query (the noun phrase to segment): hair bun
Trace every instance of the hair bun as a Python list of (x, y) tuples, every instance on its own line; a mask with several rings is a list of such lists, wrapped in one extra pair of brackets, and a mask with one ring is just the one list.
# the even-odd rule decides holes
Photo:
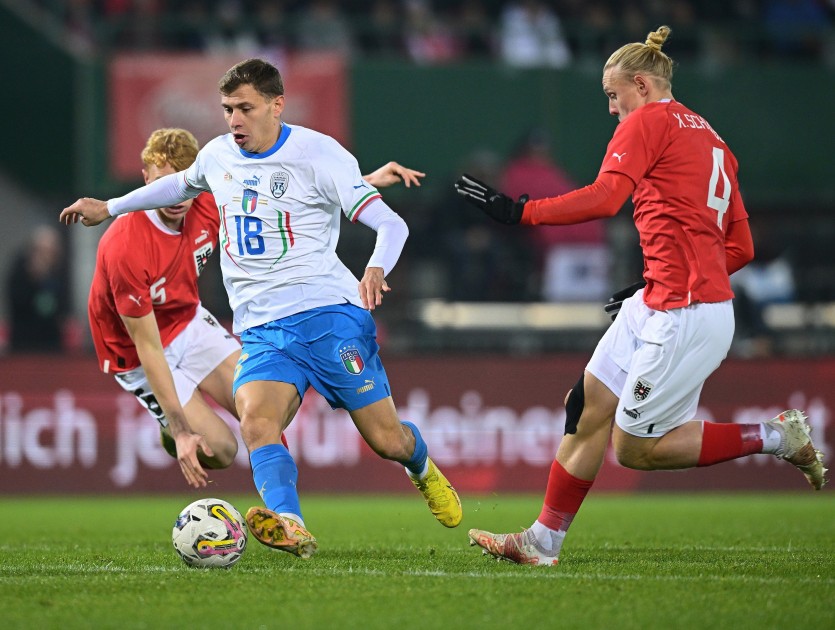
[(661, 51), (662, 46), (669, 36), (672, 30), (667, 26), (661, 26), (655, 31), (648, 34), (645, 44), (648, 47), (654, 50)]

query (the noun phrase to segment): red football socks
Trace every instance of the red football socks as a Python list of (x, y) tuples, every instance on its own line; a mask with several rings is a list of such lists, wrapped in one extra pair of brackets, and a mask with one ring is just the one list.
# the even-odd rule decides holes
[(568, 473), (558, 461), (554, 460), (551, 467), (543, 507), (537, 520), (550, 529), (563, 532), (567, 530), (591, 487), (594, 482), (580, 479)]
[(701, 449), (697, 466), (707, 466), (761, 452), (763, 447), (759, 424), (744, 424), (703, 422), (703, 432)]

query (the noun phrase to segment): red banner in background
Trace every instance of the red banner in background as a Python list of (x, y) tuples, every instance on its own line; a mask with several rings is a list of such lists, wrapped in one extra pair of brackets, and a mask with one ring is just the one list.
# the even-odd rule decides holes
[[(134, 181), (139, 178), (142, 164), (139, 156), (151, 132), (162, 127), (181, 127), (193, 132), (201, 146), (217, 136), (228, 132), (220, 103), (218, 81), (230, 67), (242, 60), (239, 56), (218, 55), (123, 54), (115, 57), (109, 66), (108, 78), (109, 144), (111, 175), (118, 179)], [(279, 68), (284, 81), (286, 101), (282, 121), (312, 128), (333, 137), (345, 146), (350, 146), (348, 89), (345, 60), (337, 54), (294, 54), (280, 59), (266, 58)]]
[[(183, 491), (186, 487), (176, 462), (160, 447), (157, 423), (109, 377), (98, 372), (94, 358), (33, 357), (0, 359), (0, 493), (31, 494)], [(431, 455), (461, 493), (516, 492), (544, 492), (549, 467), (564, 429), (563, 395), (584, 367), (585, 358), (558, 356), (538, 358), (478, 357), (449, 357), (385, 360), (400, 416), (417, 423), (429, 445)], [(698, 418), (751, 423), (772, 417), (787, 407), (806, 409), (817, 445), (830, 463), (835, 437), (833, 426), (835, 359), (811, 361), (775, 360), (751, 362), (727, 361), (706, 383)], [(300, 492), (413, 492), (401, 466), (380, 459), (364, 443), (345, 412), (333, 410), (311, 390), (287, 435), (299, 468)], [(800, 472), (771, 456), (759, 455), (711, 467), (681, 472), (636, 472), (618, 466), (609, 451), (595, 490), (804, 490), (808, 487)], [(242, 446), (236, 463), (228, 470), (210, 472), (212, 493), (251, 491), (247, 453)]]

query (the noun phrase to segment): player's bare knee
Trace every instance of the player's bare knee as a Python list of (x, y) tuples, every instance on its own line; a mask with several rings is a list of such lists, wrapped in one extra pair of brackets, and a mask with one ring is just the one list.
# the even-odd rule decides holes
[(637, 457), (633, 454), (629, 453), (623, 454), (625, 453), (616, 452), (617, 460), (620, 465), (626, 468), (637, 470), (651, 470), (651, 468), (642, 457)]
[(618, 462), (623, 467), (636, 470), (653, 470), (651, 459), (651, 451), (640, 450), (631, 445), (626, 445), (619, 441), (615, 440), (613, 444), (615, 455)]
[(233, 439), (210, 445), (214, 454), (210, 459), (204, 456), (201, 457), (201, 464), (204, 457), (206, 462), (206, 467), (214, 469), (219, 469), (228, 468), (234, 461), (237, 454), (238, 448), (237, 440)]
[[(258, 415), (251, 415), (243, 412), (240, 422), (240, 426), (241, 436), (244, 442), (250, 450), (262, 446), (271, 442), (270, 438), (270, 434), (276, 431), (276, 424), (274, 420)], [(278, 440), (272, 440), (274, 443)]]
[(211, 470), (220, 470), (228, 467), (231, 463), (217, 457), (209, 457), (203, 454), (198, 454), (198, 460), (203, 468)]

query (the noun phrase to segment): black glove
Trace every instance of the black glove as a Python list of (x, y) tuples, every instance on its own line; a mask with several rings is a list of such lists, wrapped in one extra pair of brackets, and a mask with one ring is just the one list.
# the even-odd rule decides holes
[(624, 300), (632, 296), (639, 290), (646, 286), (646, 282), (644, 279), (625, 288), (615, 292), (604, 306), (604, 311), (610, 316), (612, 321), (615, 320), (622, 306)]
[(463, 174), (455, 184), (456, 191), (469, 202), (481, 209), (492, 218), (501, 223), (508, 225), (514, 225), (520, 223), (525, 203), (529, 200), (529, 195), (523, 195), (516, 201), (504, 194), (494, 189), (470, 175)]

